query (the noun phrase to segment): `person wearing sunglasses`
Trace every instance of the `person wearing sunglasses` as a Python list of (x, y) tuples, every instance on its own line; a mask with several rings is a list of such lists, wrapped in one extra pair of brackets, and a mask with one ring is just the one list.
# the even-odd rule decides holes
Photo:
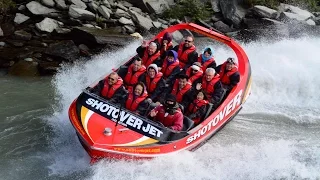
[(162, 63), (160, 56), (160, 46), (158, 42), (157, 41), (153, 41), (148, 44), (145, 40), (142, 45), (136, 49), (136, 53), (137, 52), (139, 57), (142, 59), (142, 63), (147, 67), (151, 64), (155, 64), (154, 63), (161, 67)]
[(149, 104), (146, 99), (148, 95), (145, 86), (142, 82), (139, 82), (134, 86), (133, 91), (129, 91), (125, 105), (126, 108), (134, 113), (144, 116), (146, 113)]
[(213, 104), (213, 108), (217, 108), (218, 106), (221, 102), (225, 94), (225, 91), (220, 80), (220, 75), (216, 73), (215, 69), (211, 68), (207, 68), (204, 75), (202, 79), (202, 82), (197, 84), (196, 86), (196, 90), (200, 90), (203, 89), (207, 95), (209, 102)]
[(104, 79), (100, 81), (99, 82), (91, 91), (91, 92), (95, 93), (104, 98), (108, 100), (112, 103), (123, 103), (124, 101), (124, 99), (127, 93), (123, 85), (123, 81), (121, 77), (115, 72), (112, 72)]
[(198, 57), (198, 53), (196, 52), (196, 48), (194, 44), (194, 37), (192, 36), (188, 36), (184, 38), (186, 39), (178, 45), (174, 47), (174, 49), (178, 54), (178, 56), (180, 64), (180, 68), (185, 69), (186, 69), (192, 65), (193, 63), (197, 61)]
[(193, 84), (195, 85), (196, 84), (199, 82), (201, 82), (201, 80), (203, 73), (201, 64), (198, 62), (194, 62), (192, 66), (191, 66), (187, 69), (186, 74), (189, 78), (189, 81)]
[(205, 48), (204, 52), (198, 57), (198, 62), (201, 63), (202, 67), (203, 72), (204, 71), (208, 68), (210, 67), (215, 68), (216, 68), (216, 63), (213, 56), (213, 51), (210, 47), (206, 47), (208, 48)]
[(229, 93), (232, 89), (235, 86), (239, 83), (240, 79), (240, 75), (238, 71), (238, 68), (237, 63), (236, 63), (234, 58), (230, 57), (223, 63), (224, 64), (219, 65), (216, 69), (220, 76), (223, 87), (224, 88), (228, 91), (226, 92)]

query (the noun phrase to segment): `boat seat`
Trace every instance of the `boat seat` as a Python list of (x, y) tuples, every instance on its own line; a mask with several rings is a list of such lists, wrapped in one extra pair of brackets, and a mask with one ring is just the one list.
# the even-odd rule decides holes
[(183, 106), (179, 103), (178, 103), (180, 110), (181, 108), (182, 113), (184, 113), (184, 106)]
[(208, 103), (206, 108), (207, 110), (205, 115), (203, 119), (205, 119), (210, 115), (213, 108), (213, 104), (212, 103)]
[(194, 121), (186, 116), (184, 116), (183, 123), (183, 127), (181, 131), (188, 131), (193, 128), (194, 124)]

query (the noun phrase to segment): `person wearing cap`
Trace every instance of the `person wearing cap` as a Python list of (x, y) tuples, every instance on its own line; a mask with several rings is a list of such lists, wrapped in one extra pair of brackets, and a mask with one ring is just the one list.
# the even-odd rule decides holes
[(170, 50), (169, 52), (168, 50), (167, 56), (163, 63), (163, 65), (161, 71), (163, 74), (165, 81), (166, 79), (167, 84), (172, 85), (178, 73), (179, 75), (180, 71), (180, 67), (179, 64), (178, 55), (176, 51), (172, 50)]
[(132, 90), (133, 86), (143, 79), (144, 76), (143, 76), (146, 70), (146, 68), (142, 63), (141, 59), (139, 58), (135, 58), (133, 62), (129, 67), (124, 67), (126, 66), (121, 67), (118, 72), (119, 74), (124, 80), (125, 87), (130, 91)]
[(201, 80), (203, 73), (201, 66), (202, 65), (198, 62), (195, 62), (194, 64), (187, 69), (186, 74), (189, 78), (189, 81), (193, 84), (197, 84), (195, 83), (201, 82)]
[(186, 69), (192, 65), (193, 63), (197, 61), (198, 57), (198, 53), (196, 52), (196, 48), (194, 44), (194, 37), (192, 36), (186, 36), (184, 42), (181, 42), (179, 45), (175, 46), (173, 50), (175, 50), (178, 54), (178, 56), (180, 64), (180, 68), (185, 69)]
[(97, 85), (90, 90), (91, 92), (95, 93), (104, 98), (108, 100), (112, 103), (123, 103), (126, 97), (127, 93), (127, 92), (124, 87), (122, 78), (118, 76), (119, 75), (115, 72), (111, 72), (107, 77), (100, 81), (99, 81)]
[(205, 74), (202, 79), (202, 82), (197, 84), (196, 86), (196, 90), (200, 90), (203, 89), (206, 93), (208, 97), (209, 102), (212, 103), (214, 108), (217, 108), (219, 104), (220, 104), (225, 93), (225, 91), (222, 87), (222, 84), (220, 80), (220, 75), (216, 73), (215, 69), (211, 68), (207, 68), (205, 72)]
[(146, 99), (148, 95), (145, 86), (142, 82), (139, 82), (134, 86), (133, 91), (129, 92), (125, 105), (125, 108), (135, 113), (143, 116), (144, 115), (145, 115), (148, 108), (149, 104)]
[(183, 126), (183, 114), (180, 109), (175, 96), (171, 94), (168, 94), (165, 98), (163, 105), (160, 105), (155, 108), (150, 112), (150, 116), (152, 119), (161, 123), (166, 127), (167, 127), (173, 130), (180, 131), (182, 130)]
[(204, 71), (208, 68), (210, 67), (215, 68), (216, 68), (216, 63), (213, 56), (213, 51), (210, 47), (206, 47), (202, 55), (201, 53), (200, 56), (198, 58), (198, 62), (201, 63), (202, 67), (203, 72)]
[(216, 69), (218, 73), (219, 71), (220, 78), (224, 89), (225, 88), (227, 92), (228, 94), (232, 89), (235, 86), (239, 83), (240, 79), (240, 75), (238, 71), (238, 67), (236, 61), (235, 63), (235, 59), (230, 57), (221, 65), (219, 65)]
[(157, 41), (152, 41), (148, 44), (145, 40), (142, 45), (136, 49), (136, 53), (137, 52), (139, 57), (142, 59), (142, 63), (147, 67), (151, 64), (156, 64), (161, 67), (162, 63), (160, 56), (159, 46), (160, 46)]
[(191, 102), (192, 102), (193, 96), (193, 90), (191, 82), (189, 80), (188, 76), (185, 74), (179, 74), (179, 75), (174, 84), (171, 91), (171, 94), (175, 95), (178, 103), (179, 103), (186, 109)]
[(195, 125), (198, 125), (201, 121), (202, 119), (205, 115), (207, 110), (206, 105), (210, 102), (208, 102), (206, 94), (204, 90), (199, 90), (201, 91), (197, 91), (196, 97), (193, 101), (189, 106), (186, 111), (186, 115), (191, 119), (193, 120)]
[(156, 64), (152, 64), (147, 68), (147, 72), (142, 82), (146, 85), (146, 90), (147, 90), (149, 95), (147, 100), (151, 103), (151, 102), (155, 102), (160, 100), (161, 94), (164, 90), (165, 86), (165, 79), (164, 81), (162, 72), (158, 72), (158, 67)]
[(158, 41), (160, 45), (160, 53), (161, 59), (165, 59), (167, 51), (171, 50), (173, 48), (172, 39), (173, 38), (171, 33), (167, 32), (163, 35), (163, 37), (158, 39)]

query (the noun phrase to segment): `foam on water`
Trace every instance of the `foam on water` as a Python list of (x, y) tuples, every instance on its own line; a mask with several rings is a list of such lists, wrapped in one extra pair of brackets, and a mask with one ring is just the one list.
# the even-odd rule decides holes
[[(297, 147), (288, 141), (281, 140), (277, 141), (264, 141), (256, 146), (251, 146), (240, 144), (225, 145), (215, 144), (207, 144), (200, 149), (196, 153), (188, 152), (184, 152), (166, 157), (158, 158), (150, 161), (140, 162), (128, 162), (122, 161), (112, 162), (105, 160), (91, 167), (94, 175), (87, 179), (102, 180), (113, 179), (118, 180), (133, 179), (142, 180), (153, 179), (157, 180), (164, 179), (170, 180), (181, 179), (191, 180), (198, 179), (237, 179), (241, 180), (256, 179), (276, 179), (287, 178), (291, 179), (295, 178), (300, 179), (306, 178), (315, 179), (319, 176), (319, 152), (312, 149)], [(310, 155), (313, 158), (309, 160)], [(306, 159), (309, 159), (307, 164)]]
[(252, 86), (252, 94), (247, 103), (243, 112), (249, 112), (253, 113), (257, 112), (272, 113), (280, 113), (285, 115), (291, 117), (298, 122), (306, 122), (304, 121), (314, 122), (319, 121), (320, 105), (320, 95), (319, 91), (320, 83), (319, 73), (320, 59), (320, 53), (319, 49), (320, 45), (320, 38), (300, 38), (302, 39), (287, 40), (283, 40), (271, 44), (267, 44), (262, 42), (245, 45), (244, 48), (248, 55), (252, 66), (252, 77), (253, 81)]
[[(67, 111), (72, 101), (79, 95), (82, 90), (121, 62), (133, 55), (135, 50), (140, 44), (136, 42), (123, 49), (113, 53), (105, 53), (85, 63), (80, 63), (73, 66), (64, 66), (54, 78), (53, 83), (56, 90), (56, 108), (55, 113), (49, 120), (57, 136), (52, 145), (57, 149), (47, 156), (53, 157), (50, 167), (52, 175), (65, 176), (69, 174), (89, 171), (87, 179), (193, 179), (255, 179), (308, 178), (313, 179), (320, 178), (320, 151), (320, 147), (302, 142), (279, 140), (270, 140), (267, 135), (264, 140), (251, 145), (239, 144), (208, 143), (194, 153), (190, 152), (184, 152), (166, 157), (157, 158), (151, 161), (133, 162), (104, 160), (92, 166), (88, 165), (89, 159), (76, 138), (74, 130), (68, 119)], [(318, 68), (320, 64), (320, 39), (307, 39), (285, 40), (271, 44), (262, 42), (248, 44), (243, 46), (251, 61), (253, 77), (252, 94), (241, 114), (252, 113), (277, 113), (289, 116), (296, 121), (301, 123), (304, 119), (308, 123), (319, 122), (320, 94), (318, 90), (320, 83)], [(229, 56), (230, 49), (215, 47), (215, 57), (219, 64)], [(233, 135), (234, 140), (236, 143), (237, 137)]]

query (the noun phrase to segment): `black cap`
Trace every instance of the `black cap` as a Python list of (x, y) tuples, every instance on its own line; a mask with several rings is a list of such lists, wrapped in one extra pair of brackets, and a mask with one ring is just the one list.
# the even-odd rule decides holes
[(172, 94), (168, 94), (165, 99), (167, 101), (171, 101), (175, 103), (176, 103), (176, 96)]

